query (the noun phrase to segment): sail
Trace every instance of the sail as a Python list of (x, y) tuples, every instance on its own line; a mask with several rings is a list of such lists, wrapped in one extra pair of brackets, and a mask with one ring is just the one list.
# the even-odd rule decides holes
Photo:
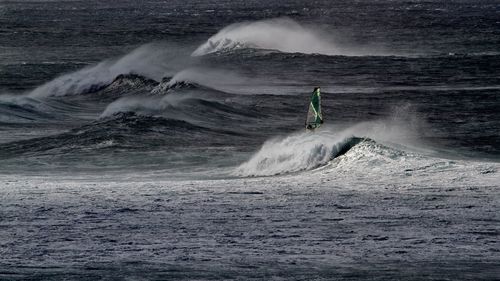
[(320, 127), (323, 122), (323, 120), (321, 112), (321, 100), (320, 89), (319, 87), (314, 89), (309, 106), (306, 122), (306, 129), (315, 129), (319, 127)]

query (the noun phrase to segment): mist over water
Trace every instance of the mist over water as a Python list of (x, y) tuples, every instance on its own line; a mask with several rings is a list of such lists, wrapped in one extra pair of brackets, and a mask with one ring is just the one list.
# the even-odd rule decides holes
[(289, 18), (277, 18), (274, 19), (250, 22), (237, 23), (227, 26), (208, 39), (207, 42), (198, 47), (192, 54), (194, 56), (199, 56), (217, 52), (231, 51), (243, 48), (253, 48), (278, 51), (290, 53), (316, 54), (331, 55), (363, 56), (370, 55), (390, 55), (389, 53), (385, 53), (378, 50), (374, 47), (366, 46), (346, 46), (342, 47), (336, 44), (332, 35), (324, 31), (320, 32), (321, 28), (317, 26), (304, 27), (295, 21)]
[[(118, 59), (109, 59), (101, 62), (95, 65), (84, 68), (75, 72), (63, 75), (36, 88), (28, 94), (32, 97), (39, 97), (72, 95), (84, 93), (90, 91), (94, 88), (110, 84), (115, 78), (121, 74), (125, 74), (134, 73), (152, 79), (159, 80), (170, 72), (174, 71), (175, 67), (179, 67), (174, 59), (180, 52), (167, 45), (155, 44), (147, 44)], [(182, 62), (187, 64), (189, 62)]]
[[(419, 138), (419, 132), (425, 129), (424, 124), (419, 124), (412, 126), (407, 122), (413, 117), (394, 114), (391, 118), (354, 124), (346, 128), (340, 128), (327, 125), (313, 134), (307, 131), (298, 132), (266, 141), (258, 152), (235, 170), (235, 174), (249, 176), (266, 176), (294, 172), (305, 171), (324, 166), (332, 160), (341, 156), (362, 143), (376, 143), (388, 151), (392, 150), (393, 156), (398, 157), (405, 154), (405, 150), (410, 154), (417, 149), (422, 153), (432, 154), (432, 149), (424, 146)], [(385, 146), (393, 146), (392, 149)]]

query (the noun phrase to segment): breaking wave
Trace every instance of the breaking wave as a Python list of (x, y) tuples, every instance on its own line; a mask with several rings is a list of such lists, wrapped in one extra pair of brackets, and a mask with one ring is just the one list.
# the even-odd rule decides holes
[(337, 138), (332, 138), (327, 135), (319, 133), (317, 134), (302, 133), (290, 135), (284, 138), (278, 138), (267, 141), (255, 155), (248, 161), (239, 166), (234, 173), (239, 176), (267, 176), (313, 169), (326, 164), (332, 159), (343, 154), (364, 139), (355, 137)]
[(119, 75), (132, 73), (156, 80), (160, 80), (165, 74), (169, 70), (168, 66), (164, 64), (166, 56), (171, 56), (161, 46), (157, 46), (152, 44), (148, 44), (138, 48), (130, 53), (116, 60), (106, 60), (95, 65), (87, 67), (75, 72), (63, 75), (38, 87), (29, 93), (28, 96), (33, 97), (42, 97), (55, 96), (74, 95), (91, 92), (110, 84)]
[(266, 176), (310, 170), (325, 165), (335, 158), (344, 154), (353, 147), (361, 143), (376, 141), (378, 145), (390, 145), (398, 149), (419, 151), (430, 153), (424, 149), (420, 148), (415, 144), (418, 140), (413, 139), (411, 131), (407, 124), (401, 124), (395, 120), (379, 120), (381, 121), (364, 122), (343, 130), (336, 130), (332, 127), (324, 126), (319, 130), (313, 133), (309, 132), (296, 133), (283, 137), (274, 138), (265, 142), (259, 150), (246, 162), (237, 167), (234, 174), (240, 176)]
[[(94, 111), (99, 107), (96, 105), (82, 103), (77, 99), (62, 99), (55, 97), (36, 97), (29, 95), (9, 95), (5, 94), (0, 96), (0, 122), (5, 123), (28, 123), (48, 120), (73, 118), (77, 117), (92, 118), (96, 118)], [(139, 92), (149, 92), (158, 82), (136, 74), (120, 74), (111, 82), (107, 84), (94, 84), (88, 85), (86, 92), (94, 94), (91, 98), (96, 102), (101, 103), (118, 98), (122, 96), (127, 96)]]
[(312, 170), (321, 174), (335, 173), (336, 177), (343, 176), (352, 177), (355, 173), (357, 178), (365, 177), (367, 173), (390, 175), (388, 174), (410, 176), (417, 173), (438, 172), (454, 169), (458, 166), (456, 162), (452, 160), (427, 156), (397, 148), (387, 146), (369, 138), (349, 137), (343, 138), (335, 138), (311, 134), (307, 136), (301, 134), (287, 137), (283, 139), (268, 141), (263, 146), (249, 161), (239, 166), (233, 174), (240, 176), (270, 176)]
[(263, 82), (256, 79), (244, 76), (239, 74), (233, 70), (229, 70), (221, 68), (205, 67), (189, 67), (177, 73), (170, 79), (164, 79), (153, 91), (154, 93), (165, 92), (171, 89), (182, 87), (185, 88), (193, 85), (197, 88), (205, 88), (208, 90), (216, 90), (222, 92), (229, 92), (235, 94), (246, 94), (253, 93), (246, 88), (254, 88)]
[(311, 28), (303, 26), (291, 19), (285, 18), (279, 18), (275, 19), (265, 20), (251, 22), (235, 23), (224, 28), (210, 38), (193, 52), (191, 56), (201, 56), (212, 53), (248, 48), (275, 50), (288, 53), (321, 54), (326, 55), (343, 55), (348, 56), (371, 55), (384, 55), (383, 53), (373, 49), (369, 50), (359, 50), (359, 48), (345, 47), (341, 47), (328, 37), (329, 36)]
[(181, 118), (192, 121), (193, 115), (198, 120), (212, 120), (215, 124), (230, 116), (238, 120), (242, 117), (256, 117), (258, 115), (253, 109), (234, 102), (234, 98), (240, 93), (232, 89), (245, 82), (250, 81), (234, 73), (220, 69), (204, 68), (189, 68), (179, 72), (172, 77), (164, 77), (150, 92), (145, 94), (124, 96), (114, 101), (108, 105), (101, 115), (101, 118), (106, 117), (122, 112), (132, 112), (144, 115), (156, 115), (167, 116), (170, 118)]
[[(166, 118), (178, 120), (183, 120), (195, 124), (212, 128), (219, 128), (223, 124), (240, 121), (245, 122), (254, 121), (264, 114), (256, 110), (237, 103), (226, 103), (223, 99), (216, 97), (216, 95), (227, 96), (227, 94), (221, 93), (214, 90), (206, 91), (200, 91), (195, 84), (186, 84), (188, 92), (181, 88), (163, 95), (127, 96), (118, 99), (109, 104), (99, 118), (107, 118), (120, 113), (132, 113), (145, 116), (159, 116)], [(245, 126), (244, 124), (239, 127), (232, 127), (232, 130), (238, 130)]]

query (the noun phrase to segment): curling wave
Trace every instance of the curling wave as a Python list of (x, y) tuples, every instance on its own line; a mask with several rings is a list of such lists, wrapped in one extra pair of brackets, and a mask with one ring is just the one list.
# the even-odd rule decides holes
[(353, 137), (334, 139), (329, 138), (326, 134), (312, 134), (302, 133), (293, 135), (280, 139), (274, 139), (266, 142), (258, 152), (248, 161), (242, 164), (236, 169), (235, 174), (239, 176), (268, 176), (313, 169), (326, 164), (334, 158), (344, 154), (350, 149), (364, 140), (363, 138)]
[(342, 155), (363, 143), (375, 143), (382, 148), (381, 151), (387, 151), (387, 146), (395, 147), (391, 156), (397, 157), (406, 151), (418, 151), (424, 153), (425, 149), (419, 147), (418, 139), (414, 139), (412, 129), (409, 129), (407, 123), (402, 124), (398, 119), (393, 120), (382, 120), (359, 123), (342, 130), (328, 126), (324, 126), (319, 130), (313, 133), (307, 132), (296, 133), (283, 137), (276, 138), (266, 141), (259, 150), (246, 162), (237, 167), (234, 173), (239, 176), (266, 176), (310, 170), (326, 165), (333, 159)]
[(168, 69), (162, 62), (161, 58), (165, 56), (165, 50), (152, 44), (142, 46), (121, 58), (114, 60), (106, 60), (95, 65), (87, 67), (75, 72), (63, 75), (38, 87), (29, 93), (28, 96), (38, 98), (52, 96), (79, 95), (78, 94), (94, 92), (109, 85), (120, 75), (133, 73), (159, 81)]

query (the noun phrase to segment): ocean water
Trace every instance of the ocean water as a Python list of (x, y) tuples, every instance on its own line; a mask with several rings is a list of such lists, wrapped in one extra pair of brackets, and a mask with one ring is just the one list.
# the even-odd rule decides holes
[[(497, 280), (500, 275), (500, 4), (496, 1), (260, 1), (116, 1), (0, 1), (0, 238), (0, 280), (459, 280)], [(324, 126), (314, 132), (305, 132), (304, 125), (310, 94), (317, 85), (322, 88)]]

